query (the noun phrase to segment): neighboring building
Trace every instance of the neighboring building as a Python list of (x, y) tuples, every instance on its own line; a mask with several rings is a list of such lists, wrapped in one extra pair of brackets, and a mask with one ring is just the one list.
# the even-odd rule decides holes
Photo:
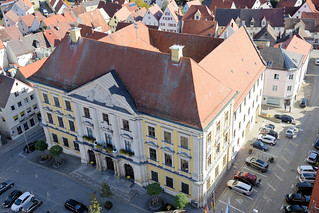
[(38, 29), (39, 29), (40, 23), (37, 21), (35, 16), (31, 14), (27, 14), (29, 15), (22, 16), (21, 15), (20, 20), (18, 24), (18, 27), (21, 33), (24, 35), (34, 32)]
[(173, 2), (169, 3), (164, 11), (162, 16), (159, 21), (159, 30), (179, 33), (181, 28), (181, 20), (183, 16), (183, 15), (175, 1), (171, 1)]
[(229, 23), (223, 30), (218, 37), (219, 38), (226, 39), (230, 36), (236, 31), (238, 30), (238, 26), (237, 25), (233, 19), (231, 19), (231, 21)]
[(107, 13), (109, 17), (113, 17), (115, 13), (121, 9), (123, 7), (119, 4), (113, 3), (105, 1), (100, 1), (97, 8), (103, 8), (106, 13)]
[(3, 20), (3, 24), (5, 27), (16, 26), (18, 25), (19, 17), (18, 15), (11, 10), (9, 10), (9, 11), (5, 13), (2, 20)]
[(89, 1), (83, 1), (81, 4), (85, 9), (86, 12), (94, 10), (98, 7), (100, 0), (93, 0)]
[(276, 8), (292, 7), (300, 7), (302, 5), (303, 1), (304, 0), (282, 0), (284, 1), (279, 1), (276, 6)]
[(23, 16), (29, 14), (33, 14), (34, 12), (34, 8), (32, 3), (28, 0), (20, 0), (16, 1), (14, 5), (13, 5), (11, 9), (15, 14), (19, 16)]
[(260, 47), (257, 43), (258, 41), (265, 42), (265, 41), (269, 42), (269, 45), (272, 46), (276, 43), (277, 39), (277, 34), (274, 30), (272, 26), (269, 24), (268, 24), (260, 30), (254, 37), (254, 40), (257, 46)]
[(89, 11), (90, 12), (83, 13), (78, 16), (77, 21), (78, 23), (83, 24), (88, 26), (92, 26), (95, 31), (103, 32), (105, 33), (110, 31), (110, 28), (108, 24), (110, 18), (103, 8), (99, 9), (97, 9)]
[(271, 4), (269, 0), (212, 0), (210, 5), (209, 7), (213, 14), (215, 14), (217, 8), (232, 9), (241, 9), (239, 8), (246, 9), (265, 9), (272, 8)]
[(2, 42), (6, 44), (9, 41), (17, 40), (22, 38), (23, 36), (19, 30), (17, 26), (12, 26), (10, 27), (6, 27), (2, 29), (0, 29), (0, 38)]
[(189, 9), (192, 5), (196, 5), (197, 6), (202, 5), (200, 1), (198, 0), (193, 0), (191, 1), (187, 1), (184, 6), (183, 9), (183, 14), (186, 14)]
[(156, 26), (158, 27), (159, 25), (159, 21), (163, 13), (159, 6), (156, 4), (155, 4), (149, 8), (148, 9), (145, 14), (142, 20), (142, 21), (145, 25)]
[(131, 13), (127, 8), (128, 7), (122, 7), (121, 9), (117, 11), (111, 19), (109, 23), (108, 23), (111, 28), (111, 31), (112, 33), (116, 31), (117, 24), (120, 22), (133, 23), (134, 21), (134, 19)]
[[(155, 3), (160, 7), (162, 11), (165, 10), (166, 6), (173, 1), (175, 0), (156, 0)], [(150, 0), (146, 0), (148, 1)], [(151, 4), (150, 2), (149, 4)]]
[(8, 67), (8, 63), (7, 52), (5, 47), (2, 41), (1, 40), (0, 38), (0, 67), (1, 67), (0, 69), (6, 69)]
[(132, 17), (133, 17), (135, 22), (142, 21), (146, 12), (147, 11), (145, 7), (144, 7), (142, 8), (141, 8), (136, 11), (131, 13)]
[(66, 9), (70, 7), (71, 6), (62, 0), (51, 0), (50, 4), (49, 5), (52, 11), (56, 13), (54, 14), (62, 14)]
[(9, 1), (2, 2), (0, 6), (0, 8), (2, 15), (3, 15), (10, 10), (15, 2), (15, 0), (7, 0)]
[[(25, 79), (21, 81), (19, 77), (14, 78), (0, 74), (0, 88), (1, 92), (0, 101), (0, 131), (6, 138), (15, 139), (27, 131), (32, 131), (33, 128), (37, 126), (41, 120), (41, 113), (40, 115), (34, 91), (32, 87)], [(22, 73), (14, 74), (23, 78)], [(17, 71), (14, 70), (9, 70), (12, 73)]]
[(300, 19), (302, 15), (303, 12), (315, 12), (319, 13), (318, 12), (315, 7), (315, 6), (312, 2), (312, 0), (306, 0), (298, 9), (294, 15), (293, 14), (292, 18), (298, 18)]

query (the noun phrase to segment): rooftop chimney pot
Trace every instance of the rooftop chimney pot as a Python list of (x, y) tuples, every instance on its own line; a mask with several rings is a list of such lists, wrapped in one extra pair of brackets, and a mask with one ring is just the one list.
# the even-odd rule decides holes
[(171, 51), (171, 60), (175, 62), (179, 62), (180, 58), (183, 57), (183, 51), (182, 51), (184, 47), (185, 46), (175, 44), (173, 45), (169, 48)]
[(80, 34), (81, 28), (77, 27), (74, 27), (70, 29), (71, 36), (72, 42), (77, 43), (80, 37), (81, 37), (81, 32)]

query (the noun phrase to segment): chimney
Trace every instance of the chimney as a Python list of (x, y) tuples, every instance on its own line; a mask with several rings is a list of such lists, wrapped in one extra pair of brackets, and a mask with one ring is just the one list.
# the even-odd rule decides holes
[(175, 44), (173, 45), (169, 48), (171, 51), (171, 60), (175, 62), (179, 62), (180, 58), (183, 57), (183, 53), (182, 49), (185, 47), (181, 45), (177, 45)]
[(70, 29), (71, 36), (72, 40), (72, 42), (77, 43), (77, 42), (81, 36), (80, 30), (82, 29), (78, 27), (74, 27)]

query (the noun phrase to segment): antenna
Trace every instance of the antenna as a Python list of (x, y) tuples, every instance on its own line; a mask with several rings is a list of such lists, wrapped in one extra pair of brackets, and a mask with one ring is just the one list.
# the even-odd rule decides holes
[(138, 25), (136, 21), (134, 21), (134, 27), (136, 30), (136, 40), (138, 37)]

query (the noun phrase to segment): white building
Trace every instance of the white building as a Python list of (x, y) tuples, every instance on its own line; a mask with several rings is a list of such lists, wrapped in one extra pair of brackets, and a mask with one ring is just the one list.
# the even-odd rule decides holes
[(158, 27), (159, 25), (159, 21), (163, 13), (159, 6), (156, 4), (155, 4), (149, 8), (146, 12), (142, 20), (142, 22), (146, 25), (156, 26)]
[(159, 30), (171, 32), (175, 32), (179, 33), (180, 31), (181, 20), (183, 15), (179, 8), (175, 2), (176, 1), (172, 1), (172, 2), (168, 4), (162, 16), (159, 21)]
[(198, 0), (194, 0), (190, 1), (186, 2), (186, 3), (183, 8), (183, 13), (186, 14), (189, 8), (193, 5), (201, 5), (201, 2)]
[(19, 16), (23, 16), (28, 14), (32, 14), (34, 13), (34, 9), (32, 3), (28, 0), (19, 0), (12, 6), (11, 10), (16, 14)]

